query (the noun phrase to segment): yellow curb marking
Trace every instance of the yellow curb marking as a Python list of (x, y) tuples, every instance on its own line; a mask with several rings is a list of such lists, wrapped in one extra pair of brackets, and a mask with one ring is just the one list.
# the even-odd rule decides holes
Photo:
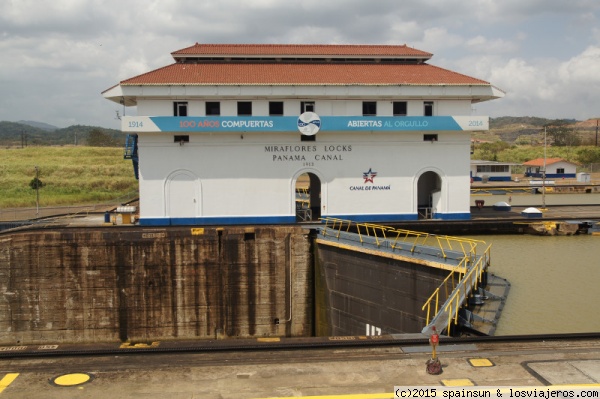
[(488, 359), (484, 358), (474, 358), (472, 359), (468, 359), (469, 363), (474, 367), (491, 367), (495, 365)]
[(76, 373), (72, 374), (66, 374), (55, 378), (53, 381), (54, 384), (62, 386), (73, 386), (82, 384), (87, 382), (91, 379), (90, 375), (82, 373)]
[[(341, 395), (307, 396), (303, 396), (302, 399), (394, 399), (394, 393), (377, 393), (375, 394), (351, 394)], [(265, 399), (288, 399), (281, 397), (272, 397), (270, 398), (262, 398)]]
[(151, 343), (152, 344), (140, 343), (133, 344), (129, 343), (124, 343), (120, 345), (121, 350), (122, 349), (136, 349), (151, 348), (158, 347), (160, 343), (161, 342), (156, 341)]
[(0, 393), (12, 383), (19, 375), (19, 373), (9, 373), (0, 380)]
[(257, 338), (257, 342), (279, 342), (281, 341), (280, 338), (273, 337), (271, 338)]
[(443, 380), (441, 381), (444, 386), (455, 387), (470, 386), (474, 386), (474, 383), (469, 379), (446, 379), (448, 380)]

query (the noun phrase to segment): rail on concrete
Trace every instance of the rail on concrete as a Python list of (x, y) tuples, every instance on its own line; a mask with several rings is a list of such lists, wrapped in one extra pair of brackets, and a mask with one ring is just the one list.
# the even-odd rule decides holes
[(26, 221), (56, 216), (69, 215), (78, 215), (94, 213), (99, 213), (111, 210), (124, 203), (128, 203), (137, 199), (137, 192), (130, 192), (128, 194), (100, 204), (58, 206), (36, 207), (10, 208), (0, 208), (0, 222), (7, 222)]
[(490, 247), (484, 241), (450, 236), (432, 234), (368, 223), (362, 223), (349, 220), (333, 218), (321, 218), (323, 224), (317, 228), (324, 238), (333, 239), (350, 246), (359, 246), (377, 250), (383, 253), (401, 253), (409, 256), (418, 263), (447, 270), (449, 274), (423, 305), (422, 310), (425, 314), (426, 325), (421, 332), (428, 334), (434, 325), (438, 331), (450, 332), (452, 325), (458, 324), (458, 312), (468, 299), (470, 294), (481, 284), (483, 273), (490, 264)]

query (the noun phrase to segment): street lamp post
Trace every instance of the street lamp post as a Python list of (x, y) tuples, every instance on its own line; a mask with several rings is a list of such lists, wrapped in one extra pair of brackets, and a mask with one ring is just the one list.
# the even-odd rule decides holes
[(36, 177), (35, 178), (36, 198), (36, 217), (39, 217), (39, 171), (38, 166), (35, 166)]

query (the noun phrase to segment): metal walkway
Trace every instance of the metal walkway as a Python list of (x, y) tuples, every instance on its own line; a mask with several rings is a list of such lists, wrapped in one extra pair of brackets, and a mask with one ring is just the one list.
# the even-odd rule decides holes
[(434, 325), (437, 330), (449, 332), (452, 326), (458, 324), (458, 312), (481, 282), (482, 275), (490, 263), (490, 247), (484, 241), (448, 236), (444, 236), (395, 228), (368, 223), (357, 223), (352, 221), (325, 217), (322, 225), (317, 227), (322, 240), (334, 242), (339, 246), (352, 250), (359, 249), (376, 255), (393, 258), (440, 269), (448, 270), (448, 276), (423, 305), (422, 309), (426, 314), (426, 327), (421, 331), (427, 335)]

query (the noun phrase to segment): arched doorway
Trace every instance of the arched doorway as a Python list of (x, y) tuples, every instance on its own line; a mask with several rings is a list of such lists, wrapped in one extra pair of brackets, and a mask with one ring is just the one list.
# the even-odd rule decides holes
[(307, 172), (302, 174), (296, 179), (295, 188), (296, 221), (301, 222), (317, 221), (321, 216), (321, 182), (318, 176), (313, 173)]
[(166, 216), (172, 218), (188, 218), (198, 216), (200, 207), (199, 184), (197, 177), (192, 172), (185, 170), (180, 170), (173, 173), (167, 178), (165, 186), (165, 194)]
[(417, 185), (417, 205), (419, 218), (424, 219), (422, 218), (428, 219), (432, 218), (435, 213), (441, 198), (442, 181), (440, 176), (436, 173), (432, 171), (429, 171), (424, 173), (419, 177)]

